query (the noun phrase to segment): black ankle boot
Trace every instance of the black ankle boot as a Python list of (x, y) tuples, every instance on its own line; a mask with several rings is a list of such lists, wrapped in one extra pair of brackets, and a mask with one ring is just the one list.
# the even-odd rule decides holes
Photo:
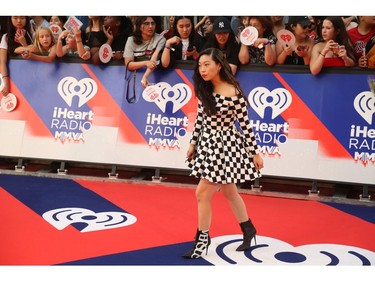
[(206, 250), (206, 255), (207, 255), (209, 244), (210, 246), (211, 240), (208, 231), (203, 231), (197, 230), (195, 237), (195, 242), (193, 247), (191, 250), (181, 256), (187, 259), (191, 259), (200, 258), (204, 250)]
[(240, 223), (240, 226), (243, 233), (243, 243), (235, 250), (238, 251), (244, 251), (250, 249), (251, 244), (251, 240), (254, 238), (256, 245), (256, 230), (250, 219), (248, 221)]

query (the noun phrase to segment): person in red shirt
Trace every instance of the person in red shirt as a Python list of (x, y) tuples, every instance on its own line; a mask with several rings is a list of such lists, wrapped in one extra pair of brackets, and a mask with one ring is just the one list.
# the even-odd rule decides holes
[(363, 68), (367, 67), (366, 50), (365, 52), (366, 43), (370, 41), (371, 37), (373, 37), (375, 33), (375, 16), (358, 16), (358, 26), (349, 30), (348, 35), (354, 47), (356, 55), (358, 59), (358, 66)]
[(322, 41), (314, 45), (312, 51), (310, 65), (310, 70), (313, 75), (319, 74), (324, 67), (344, 66), (347, 67), (356, 66), (357, 60), (353, 47), (347, 34), (343, 20), (337, 16), (332, 17), (328, 17), (323, 21), (322, 28)]

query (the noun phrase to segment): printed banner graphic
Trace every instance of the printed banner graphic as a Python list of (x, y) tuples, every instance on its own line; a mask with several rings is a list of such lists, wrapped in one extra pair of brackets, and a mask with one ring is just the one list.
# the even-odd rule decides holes
[[(125, 67), (121, 65), (106, 65), (100, 66), (76, 63), (45, 63), (13, 59), (9, 64), (11, 72), (11, 90), (18, 100), (16, 108), (12, 111), (0, 110), (0, 129), (7, 134), (0, 139), (0, 155), (13, 157), (47, 159), (163, 168), (186, 169), (186, 153), (196, 115), (197, 103), (192, 82), (193, 69), (180, 69), (156, 70), (150, 75), (151, 86), (145, 88), (139, 83), (131, 90), (135, 102), (128, 101), (125, 77)], [(265, 160), (264, 175), (345, 182), (360, 184), (373, 184), (375, 180), (375, 95), (370, 91), (365, 74), (322, 74), (317, 77), (308, 73), (258, 72), (242, 70), (236, 74), (249, 102), (249, 116), (262, 154)], [(136, 76), (143, 74), (141, 69)], [(13, 147), (6, 146), (11, 142)]]

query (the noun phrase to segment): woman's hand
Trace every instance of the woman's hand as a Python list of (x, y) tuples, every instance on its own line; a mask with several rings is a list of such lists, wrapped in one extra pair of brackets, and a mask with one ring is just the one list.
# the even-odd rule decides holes
[(283, 47), (283, 53), (284, 51), (286, 55), (289, 56), (291, 55), (293, 51), (293, 47), (291, 46), (286, 46), (288, 47), (284, 46)]
[(308, 50), (309, 52), (309, 46), (307, 45), (298, 45), (295, 50), (296, 54), (300, 57), (304, 57), (308, 55), (309, 54)]
[(191, 56), (195, 58), (199, 55), (197, 51), (195, 46), (193, 46), (192, 50), (188, 51), (187, 49), (186, 54), (187, 57), (191, 57)]
[(171, 38), (167, 40), (166, 45), (166, 46), (177, 45), (179, 44), (181, 40), (180, 37), (176, 36), (175, 36), (171, 37)]
[(23, 59), (30, 59), (31, 57), (31, 52), (29, 50), (26, 50), (22, 51), (21, 55)]
[(27, 46), (27, 42), (25, 37), (26, 31), (25, 29), (17, 29), (16, 33), (15, 34), (15, 41), (20, 43), (23, 46)]
[(154, 61), (150, 60), (151, 61), (148, 61), (146, 66), (151, 70), (153, 70), (157, 67), (158, 63)]
[(106, 29), (105, 26), (103, 26), (103, 31), (106, 36), (108, 41), (113, 42), (113, 39), (114, 37), (110, 27), (109, 25)]
[(141, 83), (144, 88), (146, 88), (150, 83), (147, 78), (143, 77), (142, 76)]
[(256, 154), (255, 156), (254, 154), (253, 161), (255, 166), (257, 170), (259, 170), (263, 168), (264, 167), (263, 158), (259, 155), (261, 154)]
[(362, 68), (367, 68), (367, 57), (364, 55), (360, 57), (358, 61), (358, 66)]
[(9, 92), (9, 80), (8, 82), (9, 77), (3, 77), (2, 81), (3, 83), (1, 91), (1, 93), (3, 96), (7, 96)]
[(186, 155), (188, 159), (194, 158), (196, 153), (196, 146), (192, 144), (191, 143), (189, 147)]

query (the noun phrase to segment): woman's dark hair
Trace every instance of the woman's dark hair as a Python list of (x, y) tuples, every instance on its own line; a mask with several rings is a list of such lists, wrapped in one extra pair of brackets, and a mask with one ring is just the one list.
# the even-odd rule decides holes
[[(142, 24), (146, 21), (148, 17), (150, 17), (155, 21), (156, 27), (158, 26), (158, 23), (160, 23), (160, 18), (155, 16), (140, 16), (136, 18), (135, 23), (135, 29), (133, 35), (134, 39), (134, 43), (138, 45), (142, 44), (143, 41), (141, 32), (141, 28)], [(157, 29), (157, 28), (155, 30), (155, 34)]]
[(202, 103), (205, 113), (210, 116), (215, 115), (217, 112), (215, 99), (213, 93), (213, 85), (211, 81), (205, 81), (201, 76), (199, 70), (199, 63), (200, 59), (203, 55), (207, 55), (211, 57), (214, 62), (222, 66), (219, 72), (219, 75), (222, 80), (234, 86), (240, 96), (244, 96), (243, 92), (238, 82), (232, 72), (231, 68), (226, 59), (222, 51), (216, 48), (208, 48), (200, 52), (195, 62), (193, 78), (195, 95)]
[(120, 22), (120, 26), (119, 31), (121, 35), (122, 36), (129, 37), (132, 32), (133, 26), (131, 21), (128, 17), (124, 16), (117, 16), (117, 18)]
[[(14, 52), (16, 48), (22, 46), (20, 43), (15, 42), (15, 35), (17, 30), (16, 29), (12, 23), (12, 16), (8, 16), (7, 25), (7, 34), (8, 54), (10, 56), (17, 56)], [(32, 44), (32, 36), (31, 31), (30, 18), (27, 16), (25, 16), (26, 20), (26, 24), (24, 28), (26, 31), (25, 37), (27, 44), (28, 45)]]
[(196, 47), (198, 52), (200, 51), (201, 45), (199, 38), (195, 30), (194, 25), (194, 18), (191, 16), (176, 16), (173, 23), (173, 36), (176, 36), (181, 37), (177, 29), (178, 21), (182, 19), (189, 19), (191, 23), (192, 27), (191, 32), (189, 36), (189, 47), (194, 46)]
[(273, 24), (269, 17), (265, 16), (249, 16), (249, 21), (253, 18), (257, 19), (262, 25), (263, 28), (265, 29), (263, 34), (263, 38), (268, 38), (273, 35)]
[(7, 17), (5, 16), (0, 16), (0, 36), (1, 36), (7, 32)]
[(356, 56), (354, 48), (347, 33), (346, 28), (344, 22), (340, 16), (329, 16), (324, 19), (330, 21), (333, 25), (335, 32), (336, 36), (335, 41), (340, 45), (344, 45), (346, 50), (347, 56), (353, 60), (355, 63), (357, 60), (357, 56)]
[[(66, 16), (57, 16), (59, 19), (63, 24), (64, 26), (66, 22), (67, 22), (68, 18), (67, 16)], [(49, 20), (47, 21), (49, 21), (51, 17), (49, 17)]]

